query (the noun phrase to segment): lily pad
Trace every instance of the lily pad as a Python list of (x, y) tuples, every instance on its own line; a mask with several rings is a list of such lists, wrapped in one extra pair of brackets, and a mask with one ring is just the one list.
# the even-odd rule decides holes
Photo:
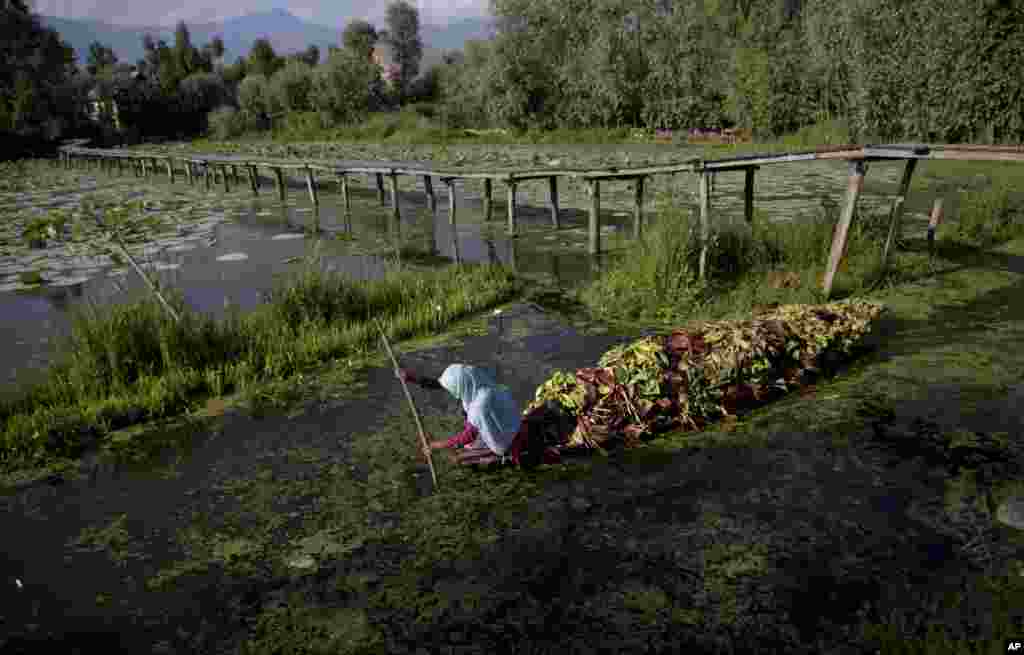
[(289, 240), (305, 238), (306, 235), (303, 233), (283, 233), (272, 236), (270, 240)]
[(215, 259), (219, 262), (226, 262), (243, 261), (248, 259), (248, 254), (241, 252), (236, 252), (232, 253), (228, 253), (220, 256)]

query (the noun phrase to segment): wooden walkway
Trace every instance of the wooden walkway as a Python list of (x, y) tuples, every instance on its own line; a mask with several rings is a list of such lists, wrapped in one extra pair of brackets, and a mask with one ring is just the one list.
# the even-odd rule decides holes
[(77, 142), (60, 147), (58, 162), (66, 168), (93, 164), (101, 169), (123, 171), (126, 164), (141, 176), (166, 173), (172, 183), (180, 170), (191, 185), (201, 177), (209, 190), (219, 176), (227, 192), (232, 182), (239, 184), (239, 170), (246, 172), (252, 193), (260, 193), (260, 169), (270, 170), (282, 203), (286, 196), (285, 172), (302, 172), (313, 205), (319, 206), (317, 175), (332, 175), (338, 180), (346, 213), (350, 212), (349, 174), (374, 175), (379, 199), (385, 205), (385, 176), (389, 179), (394, 221), (400, 220), (398, 176), (421, 176), (431, 212), (437, 212), (437, 201), (432, 181), (435, 177), (448, 188), (450, 225), (456, 225), (456, 179), (481, 179), (484, 183), (483, 203), (486, 220), (492, 220), (494, 181), (506, 185), (507, 230), (510, 237), (517, 234), (516, 188), (521, 183), (546, 179), (549, 189), (549, 206), (553, 228), (560, 229), (558, 179), (564, 177), (583, 179), (589, 195), (588, 253), (600, 254), (600, 191), (602, 182), (632, 181), (634, 186), (633, 235), (639, 239), (644, 221), (642, 212), (645, 178), (655, 175), (691, 173), (699, 176), (699, 214), (702, 245), (699, 263), (699, 276), (705, 276), (711, 217), (711, 203), (716, 173), (744, 172), (744, 217), (749, 224), (753, 221), (755, 173), (763, 165), (828, 160), (846, 160), (849, 164), (849, 181), (840, 217), (837, 224), (822, 285), (827, 298), (845, 252), (847, 237), (869, 162), (901, 160), (906, 162), (898, 194), (891, 212), (889, 233), (881, 251), (883, 268), (898, 230), (907, 192), (918, 159), (941, 159), (1024, 162), (1024, 146), (1007, 146), (895, 144), (889, 145), (845, 145), (795, 153), (747, 155), (718, 160), (693, 158), (670, 164), (631, 168), (582, 169), (569, 167), (534, 169), (497, 169), (470, 171), (435, 167), (432, 163), (405, 163), (378, 161), (283, 160), (252, 157), (87, 148)]

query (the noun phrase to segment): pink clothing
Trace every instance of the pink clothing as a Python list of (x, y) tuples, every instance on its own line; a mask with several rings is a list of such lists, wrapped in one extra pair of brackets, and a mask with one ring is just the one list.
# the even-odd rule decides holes
[(458, 446), (470, 444), (477, 440), (479, 434), (477, 430), (473, 425), (466, 421), (463, 431), (447, 440), (445, 446), (447, 448), (454, 448)]

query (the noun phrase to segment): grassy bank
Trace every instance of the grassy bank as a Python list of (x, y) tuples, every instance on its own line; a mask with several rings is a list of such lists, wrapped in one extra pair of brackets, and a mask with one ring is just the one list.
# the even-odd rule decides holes
[[(839, 210), (824, 210), (812, 221), (770, 223), (755, 215), (754, 226), (732, 225), (713, 233), (708, 255), (708, 275), (705, 281), (697, 279), (700, 244), (695, 223), (686, 209), (677, 209), (658, 216), (641, 240), (638, 250), (614, 265), (598, 281), (574, 294), (574, 299), (586, 307), (593, 316), (610, 324), (677, 325), (693, 319), (738, 318), (749, 315), (755, 307), (772, 303), (816, 303), (825, 300), (821, 288)], [(931, 259), (926, 251), (909, 252), (893, 249), (885, 272), (880, 267), (881, 248), (889, 232), (889, 215), (869, 212), (856, 217), (848, 237), (847, 250), (833, 286), (833, 297), (861, 296), (878, 287), (889, 287), (929, 275), (943, 260), (943, 254), (990, 247), (1024, 235), (1024, 198), (1015, 195), (1013, 180), (1005, 177), (987, 188), (963, 194), (956, 223), (940, 226), (941, 239), (936, 248), (937, 260)], [(1024, 177), (1019, 166), (1015, 179)]]
[(498, 304), (516, 293), (516, 283), (509, 272), (490, 266), (455, 266), (440, 271), (392, 270), (384, 279), (361, 283), (322, 269), (314, 258), (293, 280), (275, 290), (258, 310), (244, 316), (234, 311), (228, 319), (220, 322), (191, 310), (175, 289), (164, 289), (181, 320), (177, 323), (154, 298), (113, 308), (81, 310), (75, 319), (73, 332), (45, 381), (20, 398), (0, 406), (3, 428), (0, 455), (7, 468), (76, 454), (111, 431), (127, 425), (177, 414), (198, 407), (206, 398), (252, 389), (259, 384), (296, 378), (325, 362), (357, 358), (367, 349), (376, 350), (379, 338), (374, 320), (381, 320), (390, 338), (397, 339), (435, 332), (454, 320)]

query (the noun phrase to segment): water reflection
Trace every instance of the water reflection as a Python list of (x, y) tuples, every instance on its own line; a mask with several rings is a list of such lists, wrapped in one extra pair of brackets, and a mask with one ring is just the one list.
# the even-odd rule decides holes
[[(524, 274), (550, 275), (557, 284), (573, 285), (592, 276), (586, 253), (531, 252), (529, 244), (486, 229), (478, 219), (479, 203), (462, 202), (469, 219), (452, 226), (442, 197), (432, 209), (424, 198), (402, 197), (401, 220), (395, 220), (392, 207), (376, 204), (373, 189), (351, 190), (353, 209), (346, 212), (341, 198), (324, 193), (316, 207), (303, 195), (291, 194), (284, 204), (273, 193), (239, 201), (227, 195), (221, 203), (207, 204), (200, 210), (228, 218), (211, 228), (210, 237), (137, 258), (148, 275), (178, 290), (191, 308), (216, 317), (224, 317), (226, 304), (245, 312), (258, 306), (285, 276), (296, 271), (303, 257), (318, 249), (324, 268), (360, 279), (381, 278), (398, 246), (405, 246), (454, 261), (500, 263)], [(47, 364), (57, 337), (70, 332), (72, 310), (91, 302), (99, 306), (129, 302), (150, 293), (136, 271), (129, 269), (118, 273), (102, 272), (83, 283), (0, 294), (0, 354), (5, 365), (0, 390)], [(182, 234), (194, 240), (204, 231), (188, 222)], [(224, 261), (217, 258), (238, 253), (246, 255)], [(134, 189), (128, 196), (142, 196), (146, 192)], [(351, 238), (334, 238), (343, 233)]]

